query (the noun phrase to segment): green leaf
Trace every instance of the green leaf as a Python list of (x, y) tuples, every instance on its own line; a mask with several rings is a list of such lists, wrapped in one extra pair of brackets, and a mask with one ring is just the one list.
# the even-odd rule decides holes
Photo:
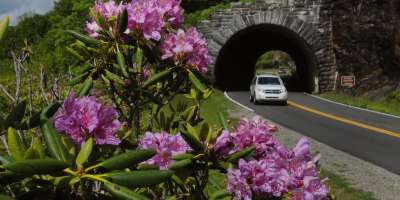
[(131, 190), (123, 186), (118, 185), (113, 183), (104, 183), (104, 189), (106, 189), (113, 197), (113, 199), (122, 200), (150, 200), (150, 199)]
[(3, 129), (4, 131), (5, 126), (4, 128), (5, 124), (5, 121), (3, 117), (1, 115), (0, 118), (0, 135), (3, 135), (1, 133)]
[(186, 121), (187, 122), (192, 122), (196, 117), (198, 113), (199, 107), (200, 106), (195, 105), (193, 106), (192, 106), (188, 108), (180, 115), (182, 120)]
[(78, 97), (88, 96), (86, 95), (88, 95), (90, 91), (93, 86), (93, 80), (90, 76), (83, 84), (80, 88), (78, 93)]
[(80, 75), (85, 73), (86, 72), (90, 71), (94, 67), (86, 63), (84, 64), (80, 68), (79, 67), (75, 73), (76, 75)]
[(59, 102), (55, 102), (53, 103), (52, 103), (43, 109), (40, 113), (40, 119), (43, 123), (47, 121), (50, 118), (57, 112), (61, 105)]
[(69, 183), (73, 178), (73, 176), (63, 176), (59, 177), (56, 177), (53, 179), (51, 181), (56, 188), (63, 188), (67, 187)]
[(199, 135), (196, 129), (188, 123), (187, 122), (186, 127), (188, 132), (198, 140), (199, 140), (198, 134)]
[(19, 135), (14, 131), (16, 130), (10, 127), (8, 130), (7, 139), (9, 149), (10, 153), (14, 160), (23, 160), (24, 158), (25, 147), (24, 146)]
[(198, 90), (204, 93), (206, 90), (206, 88), (196, 76), (190, 71), (189, 72), (189, 78), (190, 80)]
[(32, 145), (31, 147), (36, 151), (39, 156), (39, 158), (45, 158), (46, 154), (45, 155), (45, 150), (40, 139), (41, 138), (35, 137), (33, 140)]
[(71, 55), (78, 59), (80, 61), (85, 61), (85, 58), (82, 56), (77, 52), (73, 49), (68, 47), (66, 47), (66, 51)]
[(152, 164), (142, 163), (138, 165), (137, 169), (140, 170), (159, 170), (160, 167), (158, 165)]
[(73, 86), (81, 83), (86, 80), (86, 79), (89, 75), (89, 72), (86, 72), (74, 78), (67, 83), (68, 86)]
[(83, 168), (83, 163), (85, 163), (88, 159), (90, 155), (92, 152), (94, 144), (94, 140), (91, 136), (85, 143), (78, 154), (76, 160), (76, 164), (79, 169)]
[(203, 146), (201, 142), (199, 140), (195, 135), (191, 134), (187, 131), (185, 130), (181, 130), (181, 134), (184, 139), (188, 144), (191, 148), (198, 152), (203, 150)]
[(64, 145), (63, 145), (61, 140), (61, 136), (56, 130), (50, 121), (48, 119), (41, 127), (41, 129), (49, 151), (51, 156), (56, 159), (62, 161), (68, 161), (68, 154), (67, 150)]
[(209, 137), (210, 139), (211, 132), (211, 128), (208, 123), (204, 122), (201, 125), (199, 133), (199, 137), (201, 141), (206, 141)]
[(143, 60), (143, 52), (141, 48), (137, 48), (137, 50), (135, 56), (135, 62), (136, 66), (142, 66)]
[(9, 25), (9, 18), (10, 17), (6, 16), (0, 21), (0, 41), (2, 40), (6, 33)]
[[(11, 197), (6, 195), (0, 194), (0, 199), (3, 200), (13, 200), (15, 199)], [(0, 36), (1, 36), (1, 35), (0, 34)]]
[(12, 157), (8, 155), (0, 155), (0, 163), (3, 165), (11, 162), (12, 161)]
[(188, 167), (188, 166), (192, 164), (192, 160), (190, 159), (183, 159), (185, 160), (181, 160), (174, 163), (170, 166), (169, 167), (170, 170), (177, 170)]
[(125, 172), (115, 173), (105, 174), (105, 177), (109, 178), (112, 182), (119, 184), (124, 186), (137, 188), (146, 187), (157, 185), (169, 179), (174, 173), (173, 171), (167, 170), (147, 170), (145, 171), (139, 171)]
[(227, 122), (225, 118), (224, 113), (221, 112), (220, 111), (218, 115), (220, 123), (223, 127), (224, 129), (229, 130), (229, 128)]
[(25, 100), (16, 105), (9, 115), (7, 117), (5, 121), (5, 128), (12, 127), (17, 128), (22, 120), (24, 116), (27, 103), (27, 101)]
[(128, 14), (127, 9), (124, 9), (124, 10), (120, 16), (119, 17), (119, 21), (118, 25), (119, 31), (120, 33), (124, 33), (126, 31), (128, 22)]
[(179, 155), (174, 155), (173, 154), (172, 159), (178, 161), (188, 159), (192, 159), (196, 156), (192, 154), (177, 154)]
[(39, 152), (36, 152), (34, 148), (30, 147), (26, 152), (25, 150), (24, 156), (24, 160), (35, 159), (39, 159), (40, 157), (38, 153)]
[(92, 38), (86, 35), (81, 34), (71, 30), (67, 30), (67, 33), (71, 34), (74, 38), (80, 41), (89, 46), (93, 47), (97, 47), (100, 43), (97, 39)]
[(220, 190), (215, 192), (211, 195), (210, 200), (219, 200), (224, 199), (231, 196), (230, 195), (226, 190)]
[(117, 58), (118, 64), (120, 68), (123, 75), (127, 78), (129, 77), (129, 76), (126, 70), (126, 65), (124, 55), (119, 51), (117, 51)]
[(38, 174), (49, 174), (62, 171), (64, 169), (69, 167), (69, 164), (65, 162), (57, 160), (51, 159), (34, 159), (30, 160), (26, 160), (13, 162), (8, 164), (4, 165), (4, 168), (18, 174), (24, 175), (28, 176)]
[(154, 75), (149, 78), (151, 79), (146, 80), (143, 85), (143, 88), (149, 87), (150, 86), (162, 80), (163, 80), (173, 72), (175, 68), (172, 68), (165, 70)]
[(107, 70), (105, 70), (105, 76), (110, 80), (121, 85), (125, 85), (124, 81), (117, 75)]
[(243, 158), (249, 155), (255, 151), (255, 147), (249, 147), (247, 148), (246, 148), (240, 151), (233, 154), (229, 157), (227, 161), (232, 163), (236, 163), (240, 158)]
[(100, 165), (97, 166), (100, 166), (110, 170), (115, 170), (128, 168), (147, 160), (154, 156), (156, 153), (156, 151), (151, 149), (147, 149), (149, 150), (137, 150), (131, 151), (115, 156), (112, 157), (98, 164)]

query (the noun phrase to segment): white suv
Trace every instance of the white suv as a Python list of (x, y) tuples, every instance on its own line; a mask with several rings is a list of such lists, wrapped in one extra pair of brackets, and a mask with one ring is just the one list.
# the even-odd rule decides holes
[(262, 101), (273, 101), (280, 102), (285, 105), (287, 104), (288, 94), (287, 90), (283, 83), (283, 82), (279, 76), (273, 75), (258, 75), (253, 78), (250, 88), (250, 101), (255, 103), (256, 104)]

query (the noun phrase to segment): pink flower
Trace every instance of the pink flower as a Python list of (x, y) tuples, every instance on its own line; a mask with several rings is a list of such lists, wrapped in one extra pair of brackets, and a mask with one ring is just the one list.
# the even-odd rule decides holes
[(115, 18), (123, 11), (124, 7), (124, 6), (121, 1), (121, 3), (117, 5), (113, 0), (107, 1), (109, 2), (96, 1), (94, 8), (95, 12), (96, 11), (107, 20), (110, 20), (111, 18)]
[(173, 59), (177, 64), (182, 62), (195, 67), (198, 71), (203, 72), (207, 72), (207, 68), (211, 61), (209, 54), (206, 40), (203, 38), (201, 36), (196, 29), (192, 27), (186, 31), (179, 29), (176, 34), (169, 34), (162, 43), (160, 47), (162, 51), (162, 59)]
[(127, 5), (128, 17), (128, 32), (138, 32), (142, 33), (145, 39), (152, 39), (158, 41), (161, 39), (161, 34), (165, 25), (169, 22), (175, 26), (180, 27), (183, 20), (183, 10), (180, 6), (180, 1), (176, 0), (134, 0), (129, 4)]
[(146, 161), (145, 163), (158, 165), (162, 169), (168, 169), (169, 166), (175, 162), (172, 158), (173, 155), (182, 154), (192, 150), (179, 133), (176, 135), (171, 135), (165, 132), (157, 133), (146, 132), (143, 138), (139, 142), (139, 149), (154, 149), (158, 152), (154, 157)]
[(180, 27), (183, 22), (183, 10), (181, 6), (180, 7), (181, 0), (158, 0), (158, 4), (159, 6), (160, 12), (164, 14), (164, 16), (167, 20), (169, 22), (176, 27)]
[(85, 27), (86, 32), (88, 32), (90, 37), (91, 37), (95, 38), (99, 36), (99, 32), (103, 29), (94, 21), (90, 22), (86, 22), (86, 29)]
[(142, 74), (143, 80), (148, 80), (150, 78), (151, 74), (151, 72), (148, 66), (147, 66), (143, 68), (143, 70)]
[(240, 170), (233, 169), (229, 169), (228, 172), (228, 179), (227, 190), (229, 193), (234, 194), (234, 200), (251, 200), (252, 198), (252, 193), (251, 188), (246, 179), (244, 175), (242, 174)]
[(317, 177), (305, 177), (304, 180), (304, 188), (295, 190), (293, 195), (292, 200), (325, 200), (329, 193), (329, 190), (321, 180)]
[(256, 151), (257, 157), (263, 157), (270, 152), (275, 152), (274, 148), (280, 144), (277, 140), (273, 138), (269, 127), (266, 122), (259, 117), (254, 117), (252, 121), (245, 119), (241, 119), (233, 132), (229, 134), (226, 130), (222, 135), (218, 137), (214, 147), (214, 151), (218, 153), (223, 157), (227, 157), (232, 154), (242, 150), (245, 148), (253, 146), (256, 147)]
[(63, 133), (74, 141), (75, 143), (80, 144), (84, 142), (89, 137), (94, 137), (96, 143), (101, 145), (106, 144), (117, 145), (121, 142), (115, 135), (120, 127), (120, 123), (117, 119), (117, 113), (113, 108), (102, 104), (93, 96), (84, 97), (77, 99), (73, 93), (68, 98), (64, 103), (62, 110), (56, 115), (54, 124), (57, 130)]
[[(320, 157), (318, 156), (313, 159), (311, 155), (310, 143), (307, 138), (301, 138), (295, 147), (291, 150), (286, 149), (271, 133), (271, 129), (262, 118), (257, 117), (252, 120), (242, 119), (232, 133), (225, 131), (218, 137), (213, 148), (217, 154), (225, 158), (243, 149), (251, 146), (256, 147), (256, 152), (253, 158), (241, 159), (238, 163), (237, 169), (231, 169), (228, 175), (228, 191), (233, 194), (235, 199), (240, 199), (244, 198), (251, 199), (262, 199), (276, 197), (280, 198), (290, 191), (294, 191), (294, 200), (320, 200), (325, 199), (329, 192), (318, 176), (316, 163)], [(240, 195), (247, 194), (244, 196)]]

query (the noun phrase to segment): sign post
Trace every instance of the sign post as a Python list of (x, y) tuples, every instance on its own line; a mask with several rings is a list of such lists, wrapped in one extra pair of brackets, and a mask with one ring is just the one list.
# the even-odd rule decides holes
[(355, 76), (351, 75), (347, 75), (345, 76), (341, 76), (341, 86), (344, 87), (350, 87), (348, 88), (354, 87), (356, 83), (355, 81), (355, 79), (356, 81)]

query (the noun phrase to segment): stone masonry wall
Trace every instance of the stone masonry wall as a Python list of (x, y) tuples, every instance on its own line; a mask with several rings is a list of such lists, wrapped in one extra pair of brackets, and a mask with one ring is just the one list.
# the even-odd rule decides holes
[[(202, 22), (197, 27), (209, 41), (209, 48), (215, 62), (220, 50), (228, 39), (235, 33), (247, 27), (258, 24), (269, 23), (284, 26), (299, 34), (309, 45), (314, 51), (319, 65), (318, 72), (318, 83), (320, 91), (326, 91), (334, 89), (334, 84), (336, 68), (336, 63), (333, 46), (332, 37), (332, 25), (331, 10), (332, 0), (258, 0), (254, 3), (231, 3), (231, 9), (221, 9), (217, 10), (211, 15), (210, 19)], [(209, 71), (213, 71), (213, 67)]]

